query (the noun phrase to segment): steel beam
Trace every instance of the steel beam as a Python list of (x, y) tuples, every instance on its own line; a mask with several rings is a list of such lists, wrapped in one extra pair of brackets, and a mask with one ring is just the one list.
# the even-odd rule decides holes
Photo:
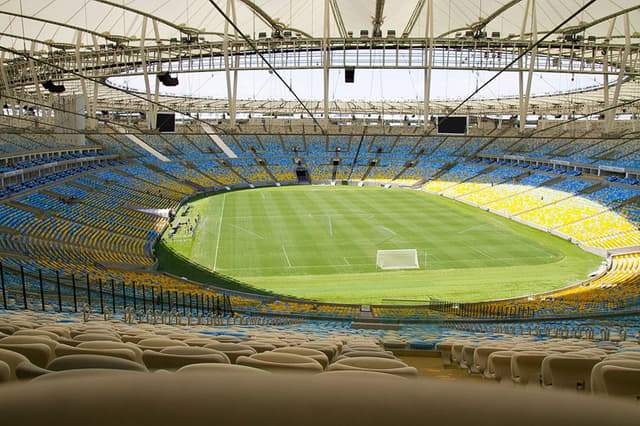
[(424, 51), (425, 53), (424, 84), (423, 117), (424, 115), (423, 124), (423, 129), (425, 133), (429, 131), (428, 124), (429, 123), (428, 116), (430, 113), (430, 95), (431, 79), (433, 60), (433, 0), (427, 0), (427, 6), (425, 28), (425, 39), (427, 47)]
[[(621, 63), (619, 66), (619, 71), (612, 101), (612, 105), (616, 106), (618, 103), (621, 87), (625, 76), (626, 66), (629, 56), (631, 35), (630, 30), (629, 16), (627, 12), (624, 16), (625, 47)], [(609, 133), (611, 131), (616, 115), (616, 107), (606, 116), (605, 123), (605, 133)]]

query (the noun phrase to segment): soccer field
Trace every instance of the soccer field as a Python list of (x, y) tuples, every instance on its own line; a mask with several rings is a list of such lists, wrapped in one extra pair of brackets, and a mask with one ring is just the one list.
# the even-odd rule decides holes
[[(437, 299), (468, 301), (516, 296), (553, 289), (581, 280), (597, 268), (602, 260), (559, 238), (452, 200), (418, 191), (364, 187), (295, 186), (266, 188), (229, 192), (193, 201), (188, 216), (178, 215), (177, 221), (200, 219), (191, 237), (181, 230), (173, 238), (163, 237), (163, 241), (170, 250), (210, 270), (234, 277), (253, 286), (280, 294), (330, 302), (379, 303), (384, 299)], [(419, 270), (381, 271), (376, 268), (376, 252), (380, 249), (418, 249)], [(160, 270), (172, 271), (172, 265), (164, 261)]]

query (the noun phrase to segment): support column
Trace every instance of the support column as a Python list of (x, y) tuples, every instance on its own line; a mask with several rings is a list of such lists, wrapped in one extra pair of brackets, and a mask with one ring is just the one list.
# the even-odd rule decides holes
[[(5, 51), (0, 51), (0, 77), (2, 84), (3, 89), (1, 93), (5, 93), (10, 96), (17, 98), (15, 91), (10, 87), (5, 67)], [(15, 108), (16, 103), (18, 103), (18, 99), (7, 99), (7, 103), (10, 107), (11, 113), (11, 117), (13, 116), (13, 112)]]
[(156, 127), (155, 126), (152, 119), (155, 115), (153, 105), (151, 101), (152, 97), (149, 75), (147, 67), (147, 52), (145, 46), (146, 39), (147, 23), (148, 19), (145, 15), (142, 20), (141, 35), (140, 41), (141, 53), (141, 59), (142, 65), (143, 75), (145, 86), (146, 97), (148, 102), (147, 106), (148, 106), (146, 113), (146, 120), (148, 129), (152, 129)]
[[(151, 104), (151, 108), (150, 108), (152, 112), (151, 117), (152, 128), (156, 128), (157, 124), (157, 119), (156, 115), (159, 111), (158, 107), (159, 103), (160, 83), (159, 79), (155, 78), (155, 88), (154, 101), (155, 103)], [(153, 25), (154, 33), (156, 41), (156, 45), (159, 46), (161, 42), (159, 29), (157, 20), (153, 19), (152, 21)], [(156, 70), (159, 74), (162, 70), (162, 58), (161, 58), (163, 50), (160, 48), (157, 52), (158, 57), (156, 59)]]
[[(630, 50), (630, 40), (631, 36), (630, 31), (629, 16), (627, 12), (624, 17), (625, 47), (623, 53), (622, 59), (619, 66), (619, 71), (612, 101), (612, 106), (616, 106), (618, 103), (620, 91), (625, 75), (625, 70), (628, 61)], [(612, 127), (615, 119), (617, 109), (614, 107), (606, 117), (605, 122), (605, 133), (610, 133)]]
[[(237, 97), (238, 77), (240, 61), (240, 46), (236, 44), (234, 59), (233, 83), (231, 103), (230, 106), (231, 125), (234, 129), (236, 125), (237, 111)], [(237, 22), (237, 18), (235, 0), (232, 0), (232, 18), (234, 22)], [(234, 28), (234, 34), (237, 40), (238, 39), (238, 35)]]
[[(229, 53), (229, 41), (230, 37), (229, 30), (229, 21), (225, 21), (224, 28), (223, 50), (225, 71), (229, 107), (230, 123), (231, 127), (235, 127), (236, 121), (237, 80), (237, 65), (239, 58), (235, 54), (234, 57), (235, 70), (232, 77)], [(235, 3), (234, 0), (227, 0), (226, 7), (226, 15), (231, 16), (232, 22), (236, 23)], [(234, 28), (234, 34), (237, 38), (237, 34)]]
[[(98, 79), (94, 79), (93, 83), (92, 94), (92, 98), (91, 102), (87, 106), (88, 115), (86, 124), (88, 129), (93, 129), (97, 128), (98, 124), (97, 116), (98, 102), (99, 86)], [(95, 50), (99, 52), (99, 45), (97, 36), (94, 34), (92, 34), (92, 42)], [(100, 56), (97, 56), (97, 63), (99, 69), (102, 64)]]
[[(610, 94), (609, 87), (609, 63), (608, 61), (609, 53), (607, 49), (605, 49), (603, 55), (603, 101), (604, 101), (603, 105), (604, 109), (609, 107)], [(606, 39), (608, 43), (610, 40), (615, 26), (616, 18), (614, 17), (611, 21), (609, 27)], [(610, 114), (609, 110), (604, 113), (605, 121)]]
[(323, 41), (323, 105), (324, 121), (328, 127), (329, 123), (329, 88), (330, 78), (329, 74), (330, 56), (329, 44), (330, 30), (330, 0), (324, 0)]
[[(524, 104), (524, 97), (525, 92), (524, 83), (524, 74), (523, 70), (524, 66), (523, 62), (523, 58), (521, 57), (518, 62), (518, 90), (519, 98), (520, 132), (524, 132), (524, 126), (522, 123), (523, 118)], [(524, 40), (527, 20), (529, 14), (529, 10), (531, 6), (531, 0), (527, 0), (522, 20), (521, 27), (520, 40)], [(526, 114), (524, 119), (526, 123)]]
[[(77, 31), (76, 36), (76, 53), (75, 51), (76, 59), (76, 66), (78, 71), (84, 75), (86, 74), (82, 68), (82, 62), (80, 56), (80, 52), (82, 45), (82, 32)], [(80, 78), (81, 89), (85, 107), (88, 116), (94, 116), (91, 112), (91, 106), (89, 100), (89, 96), (87, 84), (85, 78)]]
[(423, 121), (423, 129), (425, 133), (429, 131), (428, 124), (428, 116), (430, 112), (430, 90), (433, 60), (433, 0), (428, 0), (427, 4), (425, 34), (426, 44), (425, 49), (424, 62), (425, 66), (424, 77)]
[[(529, 55), (529, 65), (526, 89), (523, 100), (521, 96), (520, 108), (520, 133), (524, 132), (526, 123), (530, 98), (533, 72), (538, 49), (534, 46)], [(536, 0), (531, 0), (531, 32), (532, 36), (530, 43), (534, 44), (538, 41), (537, 22)], [(522, 81), (522, 70), (521, 72), (521, 83)]]

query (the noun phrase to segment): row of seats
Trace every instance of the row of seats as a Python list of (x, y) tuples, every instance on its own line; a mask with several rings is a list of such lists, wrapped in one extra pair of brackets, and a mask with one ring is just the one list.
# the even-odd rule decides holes
[(444, 340), (436, 345), (441, 354), (443, 366), (462, 368), (487, 380), (524, 387), (541, 387), (547, 389), (603, 394), (627, 398), (636, 401), (640, 396), (640, 347), (637, 342), (624, 342), (619, 345), (572, 339), (559, 339), (537, 340), (525, 337), (487, 336), (479, 334), (471, 337)]
[(259, 329), (217, 331), (204, 327), (181, 328), (176, 326), (141, 324), (131, 326), (114, 321), (110, 322), (99, 321), (84, 323), (69, 317), (67, 322), (55, 322), (48, 318), (26, 313), (0, 317), (0, 381), (54, 377), (61, 371), (94, 369), (121, 370), (144, 372), (160, 370), (197, 372), (222, 367), (249, 370), (256, 369), (269, 372), (303, 372), (315, 374), (325, 371), (344, 371), (385, 373), (405, 377), (417, 377), (417, 370), (396, 358), (392, 352), (384, 350), (377, 339), (354, 336), (318, 336), (313, 334)]
[(109, 160), (97, 163), (93, 163), (81, 166), (74, 167), (59, 171), (46, 174), (36, 177), (24, 180), (20, 182), (7, 185), (0, 189), (0, 198), (11, 196), (20, 193), (31, 190), (40, 186), (46, 185), (80, 174), (106, 167), (113, 167), (123, 164), (123, 162), (116, 160)]

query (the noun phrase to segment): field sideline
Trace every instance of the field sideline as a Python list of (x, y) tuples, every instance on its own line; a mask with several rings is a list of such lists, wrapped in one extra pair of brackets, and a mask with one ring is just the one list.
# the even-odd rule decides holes
[[(173, 238), (163, 237), (163, 241), (170, 249), (204, 267), (239, 279), (254, 286), (280, 294), (332, 302), (357, 303), (379, 303), (384, 299), (439, 299), (467, 301), (516, 296), (553, 289), (581, 280), (597, 268), (602, 260), (559, 238), (452, 200), (418, 191), (376, 188), (297, 186), (236, 191), (192, 201), (188, 217), (177, 216), (180, 222), (189, 217), (193, 226), (197, 214), (201, 218), (192, 236), (185, 234), (186, 225)], [(414, 248), (418, 250), (421, 270), (376, 271), (376, 250)], [(161, 269), (171, 271), (171, 265), (162, 264)]]

